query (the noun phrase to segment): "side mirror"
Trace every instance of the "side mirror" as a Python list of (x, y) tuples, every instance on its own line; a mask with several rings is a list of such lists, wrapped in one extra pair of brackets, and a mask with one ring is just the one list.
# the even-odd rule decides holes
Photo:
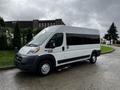
[(55, 48), (55, 40), (52, 40), (48, 43), (48, 47), (51, 48)]

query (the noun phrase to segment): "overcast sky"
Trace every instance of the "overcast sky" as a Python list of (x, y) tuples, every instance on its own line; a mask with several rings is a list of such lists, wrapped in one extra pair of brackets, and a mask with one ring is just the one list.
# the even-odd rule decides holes
[(5, 21), (12, 20), (30, 20), (37, 19), (41, 20), (46, 19), (53, 19), (62, 18), (66, 25), (70, 25), (75, 26), (85, 27), (99, 29), (101, 33), (102, 37), (104, 35), (113, 21), (114, 21), (116, 25), (119, 32), (120, 34), (120, 0), (0, 0), (0, 16), (2, 16), (3, 17)]

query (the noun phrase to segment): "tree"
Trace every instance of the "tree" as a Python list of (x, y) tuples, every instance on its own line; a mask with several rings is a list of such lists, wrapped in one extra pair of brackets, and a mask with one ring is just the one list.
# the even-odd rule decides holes
[(110, 40), (108, 33), (107, 35), (106, 33), (104, 37), (106, 40)]
[(1, 50), (5, 50), (7, 47), (7, 41), (6, 34), (5, 23), (2, 17), (0, 17), (0, 48)]
[(7, 46), (8, 48), (6, 49), (13, 49), (13, 30), (15, 29), (7, 27), (6, 26), (6, 30), (7, 40)]
[(45, 28), (40, 27), (42, 28), (39, 28), (33, 29), (33, 32), (34, 36), (44, 29)]
[(21, 39), (22, 45), (25, 45), (26, 43), (26, 38), (28, 31), (27, 32), (28, 28), (22, 28), (21, 31), (21, 37), (22, 41)]
[(27, 42), (28, 42), (33, 38), (32, 33), (32, 29), (29, 28), (28, 30), (27, 37)]
[(0, 17), (0, 26), (5, 27), (5, 25), (4, 21), (2, 17)]
[(18, 22), (16, 22), (14, 30), (14, 34), (13, 43), (15, 49), (17, 47), (19, 50), (21, 46), (21, 39), (20, 30)]
[(119, 37), (117, 33), (118, 32), (114, 23), (114, 21), (107, 32), (107, 34), (105, 34), (104, 38), (110, 41), (110, 45), (111, 44), (111, 40), (112, 42), (112, 39), (114, 44), (118, 39)]
[(6, 36), (2, 35), (1, 34), (0, 41), (0, 50), (4, 50), (7, 49), (7, 41), (5, 40), (7, 40)]

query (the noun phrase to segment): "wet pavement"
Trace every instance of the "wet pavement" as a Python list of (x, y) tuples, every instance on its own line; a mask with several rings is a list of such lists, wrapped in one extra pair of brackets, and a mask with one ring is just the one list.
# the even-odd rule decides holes
[(115, 47), (116, 49), (117, 50), (112, 53), (99, 56), (97, 63), (92, 65), (93, 64), (89, 64), (89, 62), (85, 61), (80, 62), (73, 65), (69, 68), (58, 72), (55, 72), (45, 77), (42, 77), (34, 74), (22, 72), (20, 70), (16, 69), (7, 70), (3, 71), (0, 71), (0, 90), (120, 90), (120, 48), (116, 47)]

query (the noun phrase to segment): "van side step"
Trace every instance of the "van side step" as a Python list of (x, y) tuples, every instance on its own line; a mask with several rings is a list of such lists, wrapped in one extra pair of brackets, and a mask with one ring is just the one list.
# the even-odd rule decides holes
[(89, 55), (85, 55), (83, 56), (71, 58), (60, 60), (58, 60), (58, 64), (64, 63), (67, 62), (74, 61), (80, 59), (87, 58), (91, 56)]

